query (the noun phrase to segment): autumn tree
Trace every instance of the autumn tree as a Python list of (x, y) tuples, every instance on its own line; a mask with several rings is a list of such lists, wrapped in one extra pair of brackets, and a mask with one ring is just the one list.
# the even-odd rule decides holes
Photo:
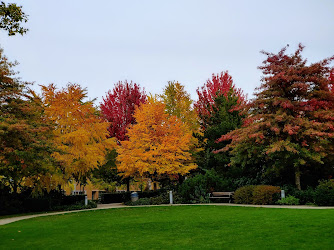
[(246, 101), (246, 97), (241, 89), (235, 87), (232, 77), (229, 75), (228, 71), (224, 71), (217, 75), (213, 74), (211, 79), (208, 79), (206, 83), (202, 87), (197, 89), (198, 99), (194, 104), (200, 119), (202, 129), (205, 129), (208, 124), (214, 108), (217, 104), (215, 102), (215, 98), (222, 95), (226, 97), (231, 93), (239, 98), (237, 100), (238, 104), (242, 104)]
[(334, 70), (329, 65), (334, 57), (328, 58), (316, 63), (308, 64), (302, 57), (303, 46), (299, 45), (298, 49), (291, 55), (286, 54), (286, 47), (276, 54), (265, 52), (261, 52), (268, 57), (259, 68), (263, 73), (262, 83), (249, 108), (250, 115), (244, 126), (221, 137), (220, 141), (232, 140), (232, 142), (219, 151), (226, 151), (230, 149), (233, 155), (232, 165), (240, 164), (241, 166), (262, 165), (265, 171), (279, 173), (285, 170), (293, 170), (296, 188), (301, 189), (301, 175), (314, 165), (322, 164), (325, 159), (333, 154), (334, 118), (334, 96), (331, 90), (333, 82), (331, 81), (330, 74)]
[[(146, 101), (146, 96), (145, 91), (141, 89), (139, 85), (131, 81), (130, 83), (125, 80), (125, 82), (119, 81), (114, 87), (112, 91), (108, 91), (107, 96), (103, 98), (103, 102), (99, 105), (103, 116), (106, 120), (110, 122), (110, 125), (108, 129), (110, 137), (115, 137), (119, 144), (119, 142), (124, 140), (128, 140), (127, 132), (127, 128), (131, 125), (135, 123), (135, 118), (133, 117), (136, 106), (138, 106)], [(105, 174), (108, 179), (113, 178), (111, 179), (117, 180), (118, 184), (127, 184), (127, 191), (130, 191), (130, 177), (128, 178), (119, 179), (116, 162), (117, 153), (115, 149), (113, 152), (110, 152), (107, 154), (115, 156), (108, 159), (107, 165), (101, 165), (98, 169), (94, 171), (97, 176), (101, 176)], [(107, 167), (112, 167), (111, 170)], [(117, 174), (116, 175), (112, 177), (113, 174)]]
[(14, 3), (7, 4), (2, 1), (0, 4), (0, 29), (6, 30), (7, 31), (9, 36), (12, 36), (17, 34), (18, 33), (22, 35), (24, 35), (28, 30), (28, 29), (21, 26), (21, 23), (25, 23), (29, 20), (28, 19), (27, 15), (22, 11), (22, 6), (19, 6)]
[(123, 184), (127, 184), (127, 180), (124, 181), (120, 175), (118, 174), (116, 162), (117, 154), (117, 152), (116, 147), (115, 149), (107, 151), (106, 158), (106, 160), (104, 164), (99, 164), (98, 167), (92, 170), (92, 174), (90, 178), (91, 183), (96, 187), (102, 189), (100, 190), (115, 191), (117, 186), (119, 186)]
[(229, 75), (227, 71), (216, 75), (212, 74), (212, 79), (209, 79), (202, 87), (197, 89), (198, 100), (195, 104), (196, 109), (200, 118), (202, 134), (197, 136), (202, 143), (203, 151), (198, 152), (198, 164), (203, 169), (214, 169), (220, 173), (224, 172), (230, 160), (228, 154), (214, 154), (213, 151), (221, 148), (226, 145), (227, 142), (216, 143), (223, 133), (225, 134), (241, 126), (243, 116), (240, 113), (242, 105), (246, 103), (246, 98), (241, 89), (236, 88), (230, 75)]
[(0, 170), (1, 182), (5, 185), (9, 185), (12, 191), (16, 193), (24, 187), (28, 186), (32, 188), (36, 191), (46, 188), (51, 188), (51, 183), (46, 180), (57, 173), (57, 168), (51, 156), (54, 151), (51, 141), (52, 137), (52, 129), (51, 125), (43, 119), (44, 115), (44, 110), (39, 97), (33, 92), (29, 90), (29, 84), (18, 80), (15, 76), (13, 68), (17, 63), (12, 63), (4, 56), (2, 48), (0, 51)]
[(108, 130), (109, 124), (99, 117), (96, 109), (93, 105), (93, 101), (85, 101), (87, 94), (86, 89), (82, 89), (80, 85), (76, 84), (68, 84), (67, 87), (59, 90), (52, 83), (48, 86), (42, 86), (44, 105), (47, 107), (45, 113), (49, 120), (56, 124), (54, 128), (54, 132), (55, 138), (54, 143), (60, 152), (54, 152), (53, 156), (62, 164), (65, 176), (73, 178), (78, 182), (85, 184), (90, 174), (92, 169), (96, 168), (100, 164), (104, 164), (106, 160), (106, 153), (116, 147), (113, 139), (109, 138)]
[(192, 132), (197, 132), (199, 128), (199, 123), (197, 114), (193, 106), (193, 102), (190, 97), (189, 93), (186, 92), (183, 85), (178, 82), (173, 81), (169, 81), (167, 85), (164, 89), (162, 95), (160, 95), (161, 98), (166, 107), (166, 112), (171, 115), (173, 115), (181, 119), (183, 123), (187, 125)]
[(131, 126), (128, 130), (129, 141), (122, 141), (118, 150), (119, 154), (118, 159), (120, 163), (118, 168), (125, 178), (129, 176), (152, 178), (154, 180), (158, 180), (165, 177), (173, 178), (173, 176), (179, 174), (184, 175), (197, 166), (191, 162), (191, 155), (189, 152), (189, 148), (192, 135), (188, 127), (182, 123), (180, 119), (175, 116), (167, 114), (165, 104), (152, 97), (145, 103), (136, 108), (134, 116), (137, 123)]
[(110, 137), (115, 137), (120, 141), (127, 140), (127, 136), (126, 134), (128, 126), (135, 123), (135, 119), (133, 116), (136, 107), (145, 102), (146, 98), (145, 90), (141, 90), (139, 85), (135, 83), (125, 81), (125, 82), (120, 81), (114, 86), (113, 90), (108, 92), (106, 97), (104, 97), (100, 107), (103, 117), (110, 123), (110, 127), (108, 129), (110, 133)]

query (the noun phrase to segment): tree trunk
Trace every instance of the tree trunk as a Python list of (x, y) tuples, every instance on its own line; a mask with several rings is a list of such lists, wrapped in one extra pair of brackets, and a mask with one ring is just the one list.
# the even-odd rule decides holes
[(18, 186), (16, 181), (14, 179), (13, 188), (13, 193), (16, 194), (17, 194), (17, 192)]
[(179, 175), (179, 183), (180, 185), (184, 182), (185, 178), (185, 177), (180, 174)]
[(130, 178), (127, 178), (126, 181), (127, 188), (127, 192), (130, 192)]
[(300, 178), (301, 174), (299, 166), (297, 166), (295, 170), (295, 183), (298, 190), (301, 190), (301, 183)]

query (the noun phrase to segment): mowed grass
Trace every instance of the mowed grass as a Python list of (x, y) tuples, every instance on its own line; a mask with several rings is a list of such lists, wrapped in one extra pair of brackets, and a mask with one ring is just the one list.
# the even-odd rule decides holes
[(238, 207), (214, 206), (177, 206), (169, 207), (160, 207), (125, 208), (104, 210), (86, 211), (75, 213), (35, 218), (21, 221), (6, 225), (0, 227), (0, 249), (140, 249), (211, 249), (215, 248), (240, 249), (334, 249), (334, 209), (322, 210), (279, 209)]

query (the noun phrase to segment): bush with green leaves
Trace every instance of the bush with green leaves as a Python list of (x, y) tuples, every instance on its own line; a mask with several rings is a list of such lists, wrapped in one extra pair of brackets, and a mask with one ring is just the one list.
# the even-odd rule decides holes
[(293, 196), (289, 195), (287, 197), (283, 198), (282, 199), (277, 201), (276, 203), (279, 205), (299, 205), (299, 199)]
[(90, 209), (95, 208), (97, 207), (97, 203), (93, 201), (89, 200), (88, 199), (88, 204), (86, 205), (85, 206), (84, 201), (78, 202), (76, 204), (68, 205), (56, 206), (51, 209), (54, 211), (70, 211), (75, 210)]
[[(134, 202), (129, 201), (124, 203), (127, 205), (133, 206), (138, 205), (155, 205), (168, 204), (170, 203), (169, 192), (165, 191), (163, 192), (161, 192), (161, 194), (157, 196), (151, 197), (140, 198), (140, 199)], [(173, 195), (173, 202), (174, 204), (178, 204), (182, 203), (182, 199), (174, 190)]]
[(149, 198), (150, 200), (150, 204), (153, 205), (168, 204), (169, 202), (169, 201), (165, 196), (161, 195), (159, 196)]
[(316, 190), (311, 187), (308, 187), (304, 190), (298, 190), (295, 186), (289, 185), (285, 185), (287, 186), (283, 186), (282, 189), (285, 190), (285, 194), (288, 196), (289, 195), (293, 196), (299, 199), (299, 204), (301, 205), (310, 204), (314, 204), (315, 191)]
[(181, 197), (182, 197), (183, 203), (209, 203), (209, 193), (215, 191), (234, 191), (229, 189), (230, 185), (229, 180), (226, 180), (220, 177), (215, 170), (208, 170), (203, 174), (198, 174), (185, 180), (179, 187), (178, 192)]
[(315, 190), (313, 188), (309, 187), (307, 189), (303, 190), (296, 190), (295, 197), (299, 199), (300, 200), (300, 204), (307, 204), (314, 203), (315, 194)]
[(332, 179), (328, 180), (320, 181), (319, 184), (315, 190), (315, 194), (314, 201), (315, 199), (315, 204), (321, 206), (334, 206), (334, 179)]
[(136, 201), (130, 201), (124, 203), (127, 205), (133, 206), (144, 205), (151, 205), (150, 198), (141, 198)]

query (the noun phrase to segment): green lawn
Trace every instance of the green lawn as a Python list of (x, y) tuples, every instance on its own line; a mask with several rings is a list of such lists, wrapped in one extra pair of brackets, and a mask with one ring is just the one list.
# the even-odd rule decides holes
[(209, 249), (213, 248), (252, 249), (334, 249), (334, 209), (326, 210), (312, 210), (282, 209), (215, 206), (175, 206), (173, 207), (154, 207), (132, 208), (86, 211), (70, 214), (41, 217), (17, 222), (0, 227), (0, 249), (109, 249), (130, 248), (150, 249), (154, 248), (163, 249)]

